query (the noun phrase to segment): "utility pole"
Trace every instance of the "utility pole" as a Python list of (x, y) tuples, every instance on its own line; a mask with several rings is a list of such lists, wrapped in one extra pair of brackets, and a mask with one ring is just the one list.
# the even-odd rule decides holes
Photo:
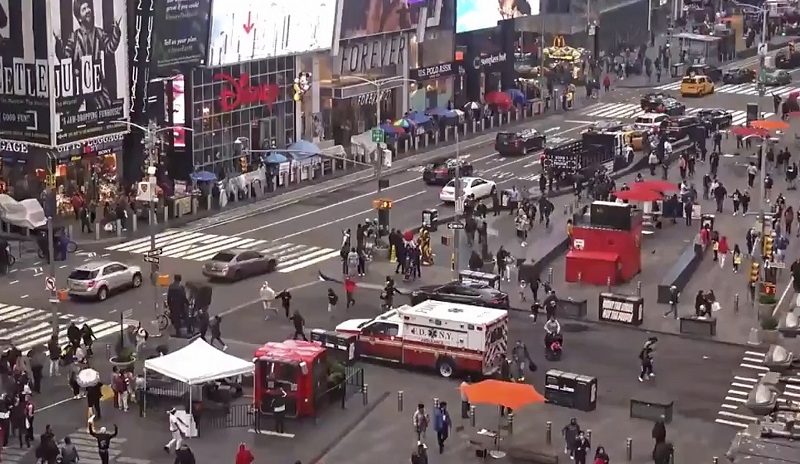
[[(462, 192), (460, 162), (460, 153), (458, 128), (456, 126), (455, 135), (455, 144), (456, 162), (454, 182), (455, 184), (455, 202), (454, 206), (456, 215), (455, 222), (460, 224), (464, 219), (464, 200), (462, 197)], [(453, 229), (453, 236), (454, 256), (453, 254), (454, 271), (457, 277), (460, 270), (460, 250), (461, 232), (464, 228), (460, 228)]]
[(54, 240), (54, 229), (52, 217), (47, 217), (47, 240), (49, 264), (49, 276), (46, 280), (46, 286), (50, 291), (50, 299), (52, 318), (52, 332), (54, 337), (59, 338), (59, 317), (58, 306), (59, 302), (56, 281), (55, 251)]
[[(382, 90), (380, 81), (373, 81), (376, 89), (376, 126), (382, 136), (383, 141), (385, 141), (386, 135), (381, 128), (381, 121), (382, 117), (381, 110), (381, 104)], [(377, 158), (376, 175), (378, 184), (377, 191), (379, 194), (382, 190), (383, 178), (382, 180), (383, 170), (383, 149), (381, 146), (381, 142), (376, 141)]]
[[(762, 139), (760, 150), (760, 164), (759, 168), (760, 182), (760, 191), (759, 216), (761, 223), (760, 239), (761, 245), (761, 260), (763, 265), (766, 255), (764, 245), (767, 227), (766, 212), (766, 192), (765, 188), (766, 162), (766, 145), (769, 140), (768, 136)], [(763, 16), (762, 21), (761, 39), (758, 51), (759, 55), (758, 76), (758, 93), (759, 97), (757, 105), (757, 119), (761, 119), (761, 109), (762, 101), (765, 96), (766, 91), (763, 79), (765, 68), (765, 62), (767, 50), (766, 40), (767, 24), (767, 9), (762, 9)], [(764, 273), (762, 269), (761, 276), (762, 276), (761, 283), (763, 283)]]
[[(157, 225), (156, 204), (156, 166), (157, 162), (156, 143), (156, 134), (159, 130), (154, 121), (150, 121), (144, 134), (145, 138), (144, 141), (148, 156), (148, 166), (147, 170), (150, 193), (149, 223), (150, 235), (150, 249), (145, 258), (150, 262), (150, 273), (152, 290), (153, 320), (157, 322), (159, 314), (159, 291), (158, 286), (159, 264), (158, 250), (156, 248)], [(156, 337), (161, 335), (160, 330)]]

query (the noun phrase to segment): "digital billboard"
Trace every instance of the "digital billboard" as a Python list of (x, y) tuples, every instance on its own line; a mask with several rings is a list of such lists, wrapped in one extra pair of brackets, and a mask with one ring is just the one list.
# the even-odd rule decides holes
[(261, 0), (214, 0), (212, 4), (207, 66), (214, 67), (269, 58), (306, 53), (312, 51), (328, 49), (332, 46), (336, 13), (336, 0), (281, 0), (271, 1)]
[(154, 0), (155, 39), (153, 44), (155, 60), (159, 68), (168, 68), (178, 65), (189, 65), (194, 66), (204, 64), (207, 56), (207, 50), (209, 27), (210, 0)]
[(341, 17), (340, 40), (353, 39), (381, 34), (395, 33), (416, 28), (418, 23), (422, 8), (428, 4), (428, 0), (342, 0), (343, 4)]
[(460, 33), (496, 27), (499, 21), (532, 15), (538, 15), (540, 11), (540, 0), (456, 0), (456, 32)]

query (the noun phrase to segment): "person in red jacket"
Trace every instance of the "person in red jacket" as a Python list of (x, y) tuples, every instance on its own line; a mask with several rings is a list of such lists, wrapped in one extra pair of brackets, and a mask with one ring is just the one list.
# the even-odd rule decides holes
[(235, 460), (235, 464), (250, 464), (254, 461), (254, 457), (251, 451), (246, 447), (245, 443), (240, 443), (236, 456)]
[(346, 277), (344, 281), (344, 287), (346, 295), (346, 309), (355, 304), (354, 293), (356, 289), (356, 284), (354, 280), (348, 277)]
[(730, 251), (728, 243), (726, 236), (722, 236), (719, 243), (718, 248), (718, 259), (720, 264), (720, 268), (723, 270), (727, 255)]

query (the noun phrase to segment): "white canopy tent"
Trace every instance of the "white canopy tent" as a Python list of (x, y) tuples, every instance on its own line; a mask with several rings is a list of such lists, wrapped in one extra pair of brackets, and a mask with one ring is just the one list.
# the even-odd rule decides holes
[[(192, 404), (193, 386), (219, 379), (247, 374), (254, 372), (254, 364), (223, 352), (215, 348), (199, 337), (188, 345), (168, 355), (146, 360), (144, 366), (146, 380), (148, 370), (179, 381), (188, 385), (189, 405)], [(178, 417), (186, 424), (186, 428), (180, 427), (186, 437), (197, 437), (197, 429), (190, 411), (177, 411)]]
[(195, 385), (219, 379), (252, 373), (254, 369), (254, 364), (223, 352), (209, 345), (205, 340), (199, 338), (190, 344), (179, 350), (164, 356), (146, 360), (144, 366), (145, 370), (150, 370), (189, 385)]

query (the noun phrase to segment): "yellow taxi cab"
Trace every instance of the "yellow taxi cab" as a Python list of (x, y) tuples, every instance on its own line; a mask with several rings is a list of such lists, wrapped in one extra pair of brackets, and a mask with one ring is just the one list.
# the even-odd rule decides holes
[(702, 75), (696, 75), (684, 77), (681, 83), (680, 92), (682, 96), (693, 96), (700, 97), (704, 95), (709, 95), (714, 93), (714, 84), (708, 76)]

